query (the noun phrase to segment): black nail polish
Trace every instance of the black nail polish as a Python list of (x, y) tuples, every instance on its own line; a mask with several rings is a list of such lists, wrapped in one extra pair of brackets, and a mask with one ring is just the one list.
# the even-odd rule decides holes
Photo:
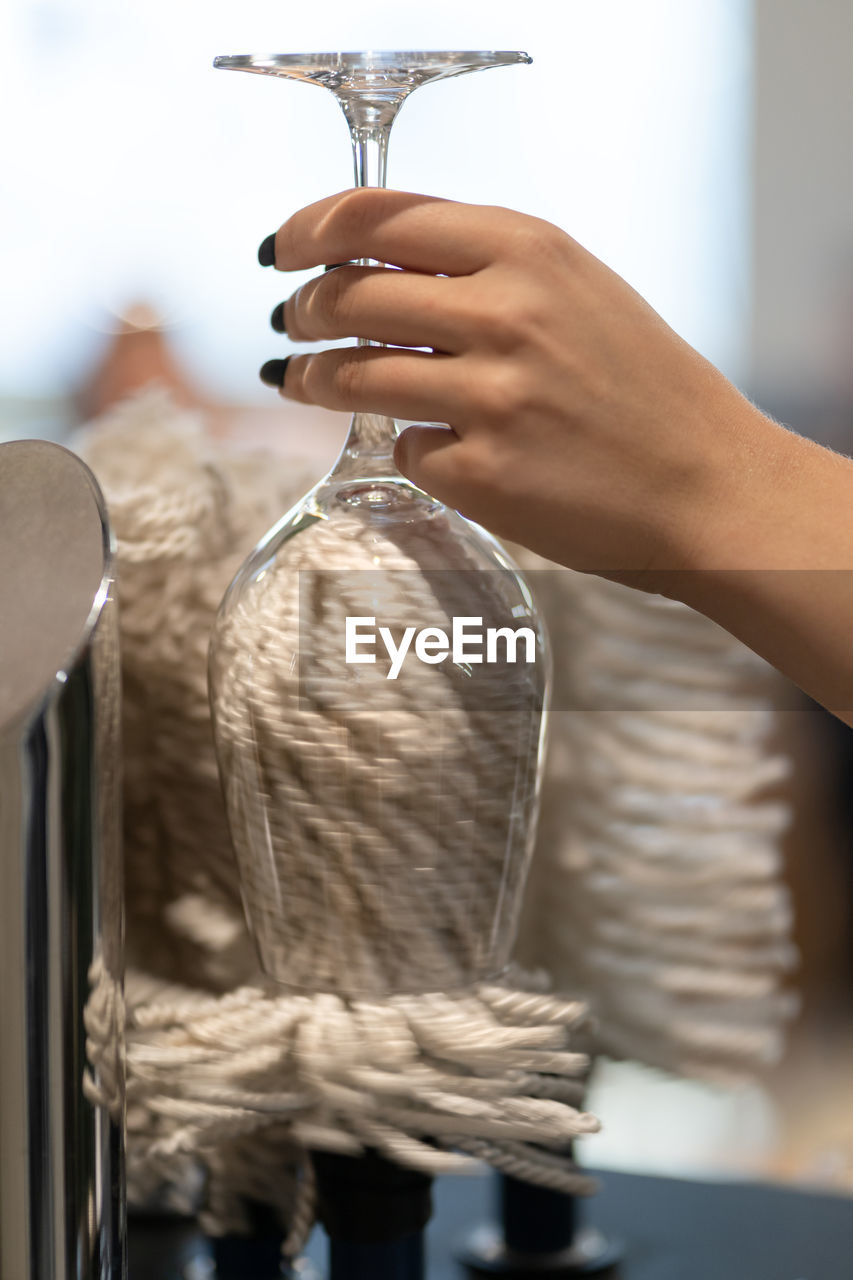
[(336, 269), (345, 265), (354, 265), (350, 260), (346, 262), (324, 265), (324, 272), (327, 272)]
[(260, 377), (263, 382), (270, 386), (283, 387), (287, 367), (290, 357), (282, 359), (273, 359), (266, 362), (260, 369)]
[(267, 267), (275, 265), (275, 234), (271, 234), (264, 239), (258, 250), (258, 260), (261, 266)]
[(271, 326), (277, 333), (286, 334), (286, 329), (284, 315), (284, 301), (276, 306), (271, 314), (270, 321)]

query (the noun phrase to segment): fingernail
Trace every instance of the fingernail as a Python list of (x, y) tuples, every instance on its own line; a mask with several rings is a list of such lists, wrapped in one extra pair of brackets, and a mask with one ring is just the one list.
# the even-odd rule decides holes
[(281, 334), (286, 334), (284, 314), (284, 302), (280, 302), (274, 309), (271, 314), (270, 321), (271, 327), (277, 332)]
[(273, 359), (266, 362), (260, 369), (260, 377), (263, 382), (270, 386), (283, 387), (286, 371), (290, 357), (282, 359)]
[(275, 264), (275, 234), (271, 234), (264, 239), (258, 250), (258, 260), (261, 266), (266, 267), (271, 266)]
[(345, 265), (354, 265), (349, 261), (345, 262), (326, 265), (324, 265), (324, 273), (338, 268)]

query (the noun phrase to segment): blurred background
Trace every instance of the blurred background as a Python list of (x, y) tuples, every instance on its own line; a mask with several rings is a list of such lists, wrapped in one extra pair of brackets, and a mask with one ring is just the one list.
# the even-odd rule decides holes
[[(335, 48), (521, 48), (535, 63), (424, 89), (405, 105), (392, 139), (389, 185), (473, 202), (505, 204), (555, 221), (629, 280), (673, 326), (769, 411), (801, 432), (848, 452), (853, 446), (853, 82), (853, 6), (846, 0), (539, 0), (435, 0), (415, 7), (383, 0), (298, 6), (267, 0), (175, 4), (167, 0), (6, 0), (0, 11), (2, 140), (0, 144), (0, 440), (37, 434), (62, 441), (73, 427), (154, 376), (172, 386), (181, 400), (206, 406), (216, 430), (243, 439), (267, 439), (323, 471), (346, 428), (342, 416), (286, 407), (256, 377), (260, 363), (288, 348), (268, 327), (269, 312), (308, 276), (281, 277), (257, 268), (256, 245), (295, 209), (352, 183), (346, 125), (332, 97), (307, 86), (213, 72), (215, 54)], [(853, 1191), (853, 735), (804, 701), (801, 710), (780, 712), (780, 736), (796, 762), (790, 791), (796, 815), (786, 851), (798, 918), (803, 1009), (786, 1061), (757, 1084), (726, 1090), (677, 1081), (630, 1064), (603, 1064), (590, 1101), (607, 1126), (584, 1150), (589, 1163), (668, 1173), (775, 1178)]]

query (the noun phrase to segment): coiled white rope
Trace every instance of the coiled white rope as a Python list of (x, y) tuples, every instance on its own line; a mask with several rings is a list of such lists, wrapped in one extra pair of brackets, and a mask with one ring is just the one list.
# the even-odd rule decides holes
[(783, 879), (779, 842), (790, 817), (778, 785), (788, 775), (787, 759), (771, 748), (778, 679), (753, 653), (705, 618), (678, 603), (555, 567), (519, 549), (561, 658), (556, 667), (554, 730), (537, 845), (518, 955), (527, 963), (544, 964), (560, 986), (587, 1000), (597, 1021), (596, 1045), (601, 1051), (690, 1075), (721, 1079), (746, 1076), (778, 1058), (796, 1001), (787, 985), (795, 962), (790, 897)]
[[(231, 458), (207, 442), (199, 423), (176, 413), (165, 399), (149, 394), (129, 403), (89, 432), (80, 445), (104, 488), (117, 537), (124, 704), (125, 820), (128, 979), (126, 993), (128, 1164), (131, 1196), (149, 1198), (179, 1177), (179, 1193), (199, 1160), (207, 1169), (206, 1224), (219, 1232), (246, 1224), (241, 1201), (252, 1197), (275, 1203), (292, 1229), (288, 1249), (296, 1250), (312, 1213), (303, 1153), (307, 1146), (354, 1152), (370, 1145), (394, 1159), (435, 1173), (467, 1164), (463, 1151), (565, 1191), (588, 1191), (592, 1184), (559, 1149), (598, 1122), (579, 1108), (588, 1059), (576, 1043), (585, 1012), (580, 1002), (560, 1000), (520, 973), (455, 994), (438, 992), (368, 999), (346, 990), (347, 970), (330, 969), (343, 994), (287, 995), (260, 976), (243, 920), (239, 884), (219, 790), (206, 691), (207, 642), (223, 590), (251, 545), (306, 485), (268, 460)], [(446, 883), (438, 885), (447, 919), (438, 908), (418, 921), (419, 899), (401, 903), (380, 922), (382, 930), (401, 922), (389, 960), (381, 956), (381, 934), (341, 947), (349, 963), (396, 978), (417, 943), (450, 986), (469, 976), (463, 916), (450, 910)], [(483, 828), (508, 823), (513, 809), (505, 795), (523, 749), (511, 734), (504, 744), (486, 717), (459, 749), (469, 766), (483, 743), (479, 768), (495, 770), (502, 792), (495, 816), (483, 812)], [(95, 1096), (115, 1105), (107, 1087), (118, 1028), (115, 1001), (96, 972), (87, 1026)], [(413, 745), (400, 766), (405, 773), (423, 759), (416, 737), (430, 731), (429, 708), (421, 705), (409, 731), (386, 746)], [(345, 895), (314, 923), (318, 957), (331, 919), (339, 928), (370, 927), (369, 913), (347, 921)], [(492, 893), (502, 868), (490, 863), (467, 810), (468, 843), (481, 862), (477, 894)], [(399, 856), (427, 823), (428, 805), (398, 831)], [(459, 807), (472, 800), (456, 775), (448, 794)], [(374, 776), (394, 778), (394, 756), (376, 763)], [(311, 853), (334, 839), (334, 823), (312, 840)], [(288, 880), (305, 873), (283, 845)], [(451, 881), (461, 842), (442, 854)], [(276, 764), (276, 786), (289, 787), (288, 769)], [(444, 929), (445, 947), (435, 944), (435, 929)], [(456, 890), (471, 888), (457, 870)], [(470, 854), (462, 870), (474, 875)]]
[(502, 571), (481, 572), (444, 513), (386, 522), (346, 509), (331, 520), (319, 520), (286, 544), (283, 560), (266, 565), (261, 579), (244, 594), (219, 631), (213, 710), (231, 802), (231, 828), (242, 870), (243, 896), (263, 950), (291, 985), (349, 995), (457, 989), (503, 968), (508, 960), (518, 894), (533, 824), (541, 699), (527, 664), (483, 664), (475, 670), (413, 662), (390, 681), (383, 666), (344, 666), (345, 619), (373, 612), (398, 637), (408, 625), (436, 625), (449, 634), (454, 616), (481, 616), (486, 627), (501, 620)]
[[(127, 1025), (129, 1173), (132, 1197), (143, 1204), (168, 1191), (174, 1203), (189, 1204), (205, 1167), (206, 1226), (215, 1231), (246, 1229), (245, 1200), (276, 1204), (297, 1248), (312, 1219), (312, 1183), (303, 1157), (306, 1145), (355, 1152), (367, 1145), (422, 1169), (458, 1168), (463, 1153), (544, 1185), (588, 1191), (590, 1184), (555, 1148), (597, 1124), (579, 1108), (589, 1047), (698, 1073), (747, 1070), (776, 1053), (791, 1005), (782, 983), (792, 960), (790, 914), (776, 853), (785, 807), (762, 794), (785, 769), (766, 749), (772, 716), (755, 702), (756, 659), (689, 610), (558, 569), (536, 578), (558, 653), (555, 727), (521, 958), (551, 971), (573, 1000), (560, 1000), (518, 972), (465, 993), (373, 998), (287, 995), (261, 977), (243, 918), (238, 877), (221, 801), (206, 695), (207, 639), (222, 593), (253, 542), (309, 485), (282, 463), (230, 455), (206, 440), (201, 424), (150, 392), (98, 423), (80, 444), (104, 487), (118, 540), (123, 682), (127, 936), (127, 1013), (95, 973), (87, 1034), (102, 1101), (109, 1103), (119, 1024)], [(464, 952), (458, 929), (446, 954), (435, 951), (452, 987)], [(582, 998), (592, 1001), (596, 1034), (584, 1028)], [(376, 952), (370, 945), (355, 958), (375, 974)]]

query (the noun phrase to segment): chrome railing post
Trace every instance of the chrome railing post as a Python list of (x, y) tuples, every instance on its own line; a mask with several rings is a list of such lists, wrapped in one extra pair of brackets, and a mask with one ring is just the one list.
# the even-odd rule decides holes
[[(120, 848), (118, 648), (109, 528), (101, 494), (86, 467), (68, 450), (39, 440), (0, 444), (0, 1280), (118, 1280), (126, 1274), (123, 1181), (123, 1085), (120, 1034), (122, 930)], [(92, 1027), (106, 1045), (109, 1069), (92, 1069), (86, 1050)], [(106, 1009), (116, 1025), (104, 1026)]]

